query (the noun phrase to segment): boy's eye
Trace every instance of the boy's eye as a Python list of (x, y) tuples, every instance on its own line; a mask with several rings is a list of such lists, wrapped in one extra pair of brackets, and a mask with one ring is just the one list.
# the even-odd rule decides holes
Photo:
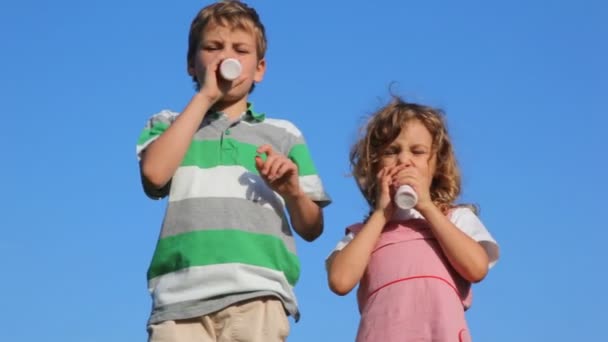
[(249, 53), (249, 49), (243, 48), (239, 48), (235, 49), (236, 52), (240, 54), (247, 54)]

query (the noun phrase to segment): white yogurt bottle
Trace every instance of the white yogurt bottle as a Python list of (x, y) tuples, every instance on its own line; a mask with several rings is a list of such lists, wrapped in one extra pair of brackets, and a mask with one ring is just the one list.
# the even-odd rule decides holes
[(394, 201), (397, 206), (402, 209), (410, 209), (414, 208), (417, 203), (418, 199), (417, 194), (411, 186), (407, 185), (401, 185), (398, 189), (394, 197)]
[(222, 61), (219, 68), (220, 74), (225, 80), (232, 81), (236, 79), (240, 76), (242, 70), (242, 66), (238, 60), (233, 58), (227, 58)]

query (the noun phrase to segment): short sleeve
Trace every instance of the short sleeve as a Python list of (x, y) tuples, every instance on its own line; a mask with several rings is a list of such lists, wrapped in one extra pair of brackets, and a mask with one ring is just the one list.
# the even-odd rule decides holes
[(346, 247), (353, 240), (355, 236), (363, 227), (363, 223), (358, 223), (350, 226), (346, 228), (346, 233), (344, 237), (339, 241), (334, 249), (330, 253), (327, 257), (325, 261), (326, 267), (327, 269), (328, 265), (329, 259), (333, 253), (340, 251)]
[(302, 134), (295, 126), (292, 125), (288, 131), (292, 136), (287, 157), (293, 161), (297, 165), (298, 169), (300, 185), (306, 194), (321, 207), (325, 207), (331, 203), (331, 199), (325, 189), (315, 166), (308, 147)]
[(487, 253), (489, 260), (489, 267), (492, 268), (499, 258), (499, 246), (479, 218), (471, 209), (464, 207), (455, 208), (450, 215), (450, 221), (466, 234), (474, 240), (480, 243)]
[(352, 232), (348, 232), (337, 244), (332, 253), (337, 251), (341, 251), (343, 249), (354, 239), (355, 235), (356, 234)]
[[(177, 115), (177, 113), (166, 110), (164, 110), (159, 113), (152, 116), (147, 122), (137, 141), (136, 148), (136, 153), (138, 161), (141, 161), (142, 155), (147, 147), (161, 135), (172, 123)], [(170, 181), (167, 185), (160, 189), (156, 188), (149, 183), (143, 176), (140, 168), (140, 175), (144, 191), (149, 198), (157, 199), (162, 198), (168, 195), (170, 187)]]

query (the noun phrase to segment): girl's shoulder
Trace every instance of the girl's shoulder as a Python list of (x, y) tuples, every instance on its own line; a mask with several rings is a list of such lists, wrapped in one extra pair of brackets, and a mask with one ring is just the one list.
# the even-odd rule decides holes
[(479, 219), (476, 208), (472, 206), (468, 205), (458, 205), (453, 207), (449, 210), (447, 215), (450, 220), (454, 223), (460, 220), (470, 218), (475, 218)]
[(346, 227), (345, 229), (345, 233), (346, 235), (351, 234), (356, 234), (359, 232), (360, 232), (364, 225), (364, 222), (357, 222)]

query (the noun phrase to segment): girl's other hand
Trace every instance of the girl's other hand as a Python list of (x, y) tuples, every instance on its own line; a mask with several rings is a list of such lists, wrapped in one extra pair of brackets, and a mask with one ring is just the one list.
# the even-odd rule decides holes
[(394, 185), (394, 180), (398, 173), (404, 169), (403, 164), (398, 166), (389, 166), (381, 169), (377, 176), (376, 211), (382, 211), (386, 219), (389, 220), (393, 215), (395, 209), (395, 205), (393, 201), (393, 196), (395, 195), (396, 189)]
[(408, 185), (412, 187), (418, 196), (418, 201), (415, 207), (415, 209), (419, 210), (433, 204), (431, 199), (430, 192), (431, 179), (425, 174), (416, 168), (414, 167), (405, 167), (393, 176), (390, 184), (397, 188), (402, 185)]

